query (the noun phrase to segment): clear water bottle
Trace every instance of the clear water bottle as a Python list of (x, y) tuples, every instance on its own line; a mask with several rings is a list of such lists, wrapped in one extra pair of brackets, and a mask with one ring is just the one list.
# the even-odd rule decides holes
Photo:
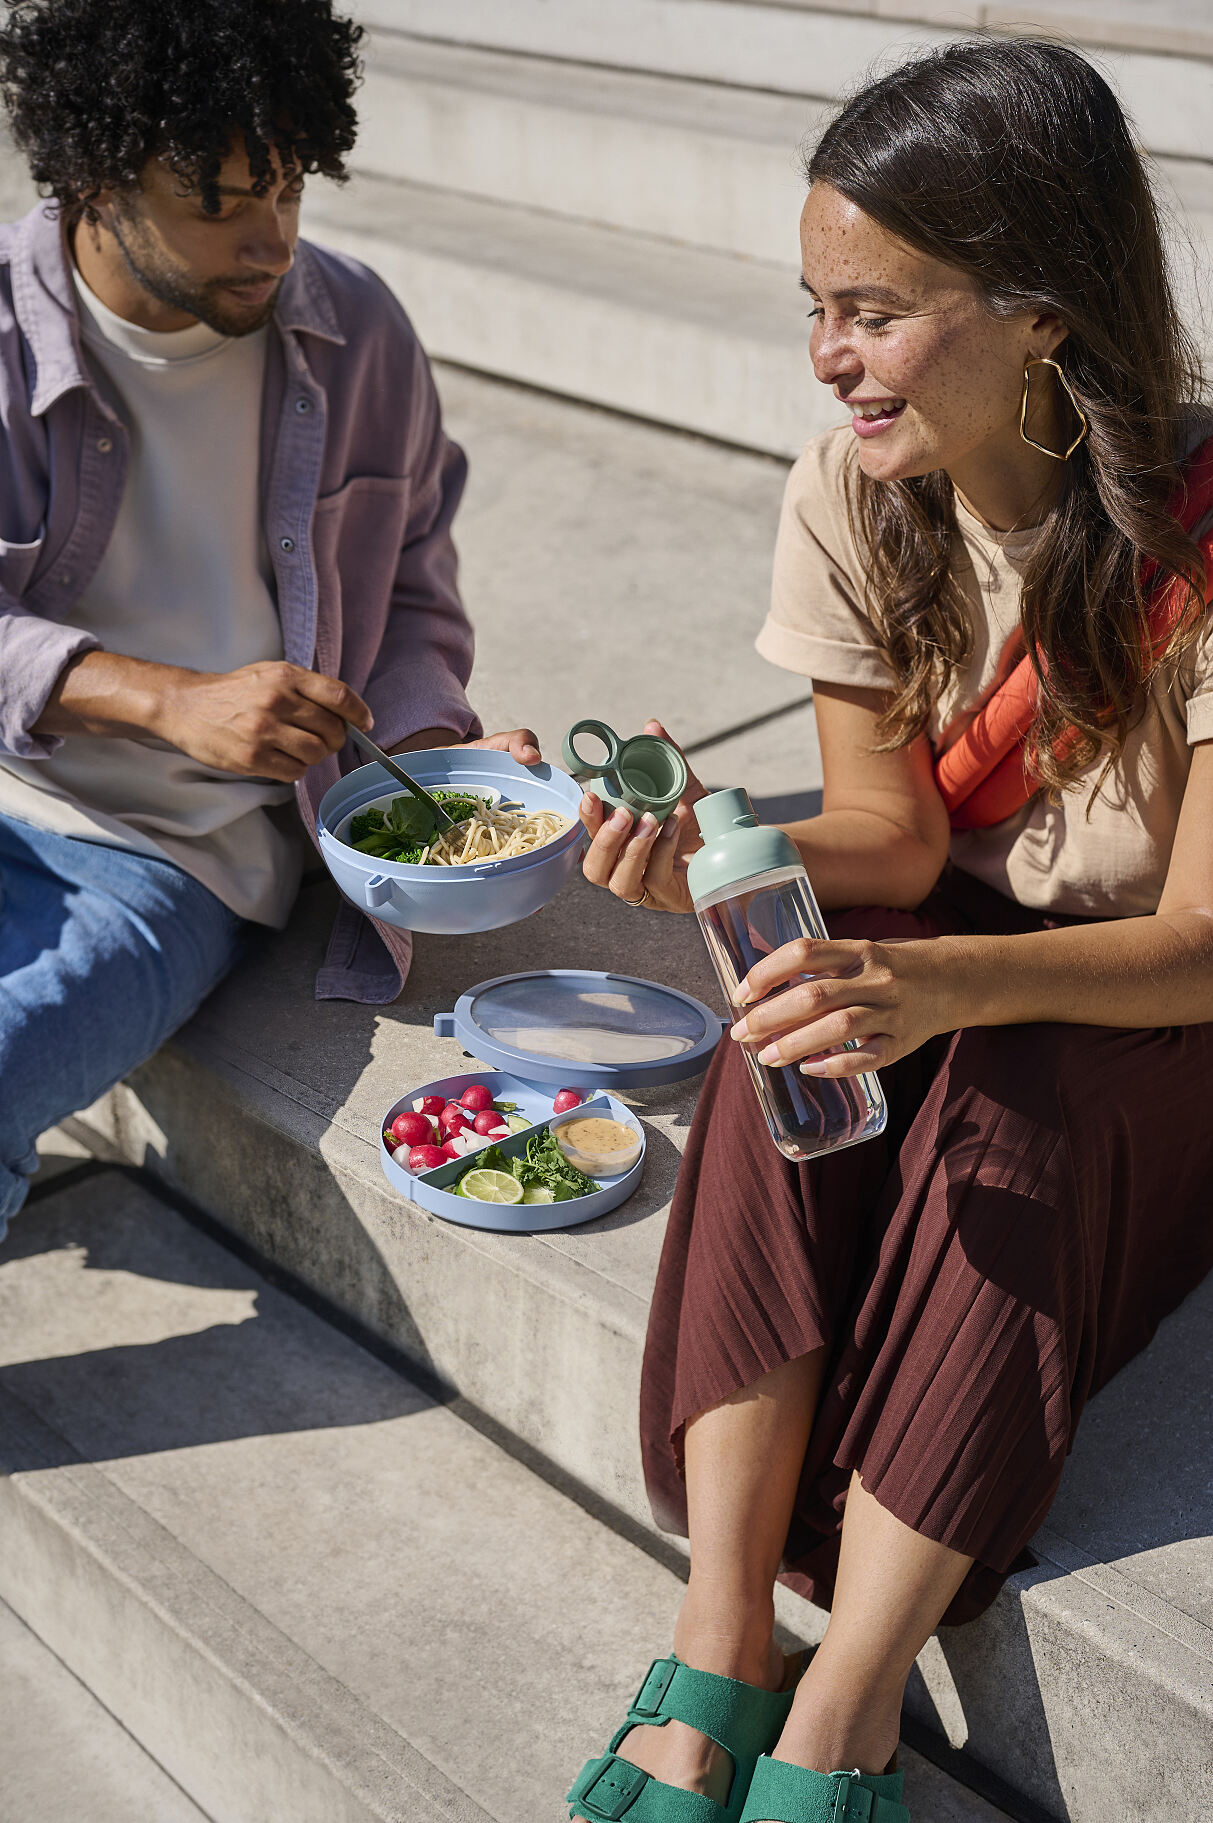
[[(688, 882), (695, 910), (729, 1007), (736, 1011), (733, 993), (756, 962), (787, 943), (803, 937), (823, 939), (828, 936), (799, 852), (784, 831), (759, 825), (747, 793), (739, 788), (709, 794), (695, 808), (705, 846), (689, 859)], [(808, 1077), (796, 1067), (763, 1066), (746, 1046), (746, 1062), (774, 1142), (784, 1156), (797, 1162), (868, 1139), (884, 1129), (888, 1110), (877, 1076), (871, 1072), (845, 1078)], [(770, 1002), (797, 981), (813, 978), (802, 973), (767, 997)]]

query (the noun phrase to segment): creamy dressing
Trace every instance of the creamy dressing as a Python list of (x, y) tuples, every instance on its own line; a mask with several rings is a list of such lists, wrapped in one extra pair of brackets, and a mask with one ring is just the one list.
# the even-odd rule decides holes
[(622, 1123), (605, 1117), (583, 1117), (562, 1124), (557, 1131), (560, 1139), (586, 1156), (604, 1158), (611, 1155), (634, 1150), (638, 1144), (636, 1133)]

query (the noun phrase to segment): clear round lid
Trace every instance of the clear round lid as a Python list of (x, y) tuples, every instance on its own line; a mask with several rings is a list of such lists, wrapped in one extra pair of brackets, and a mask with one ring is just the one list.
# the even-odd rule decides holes
[(719, 1014), (679, 990), (621, 975), (591, 971), (539, 971), (487, 981), (462, 997), (453, 1013), (434, 1020), (437, 1034), (457, 1037), (465, 1049), (488, 1064), (536, 1082), (563, 1085), (572, 1073), (584, 1087), (639, 1086), (678, 1080), (703, 1070), (723, 1031)]

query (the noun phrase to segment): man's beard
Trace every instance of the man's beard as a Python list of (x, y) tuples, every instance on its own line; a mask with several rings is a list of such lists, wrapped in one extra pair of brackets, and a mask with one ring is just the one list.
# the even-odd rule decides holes
[(187, 275), (174, 268), (146, 244), (141, 221), (130, 213), (119, 219), (116, 212), (109, 226), (129, 271), (139, 284), (160, 302), (197, 318), (221, 335), (236, 337), (252, 334), (269, 322), (276, 308), (281, 280), (265, 304), (241, 309), (224, 293), (251, 282), (247, 273), (192, 286)]

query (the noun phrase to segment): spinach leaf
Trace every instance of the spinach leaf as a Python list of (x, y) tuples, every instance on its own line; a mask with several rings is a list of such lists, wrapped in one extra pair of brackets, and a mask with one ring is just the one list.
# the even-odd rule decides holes
[(435, 833), (435, 822), (432, 812), (421, 800), (410, 796), (400, 796), (393, 800), (386, 818), (387, 825), (393, 834), (409, 843), (416, 843), (424, 846), (432, 841)]

